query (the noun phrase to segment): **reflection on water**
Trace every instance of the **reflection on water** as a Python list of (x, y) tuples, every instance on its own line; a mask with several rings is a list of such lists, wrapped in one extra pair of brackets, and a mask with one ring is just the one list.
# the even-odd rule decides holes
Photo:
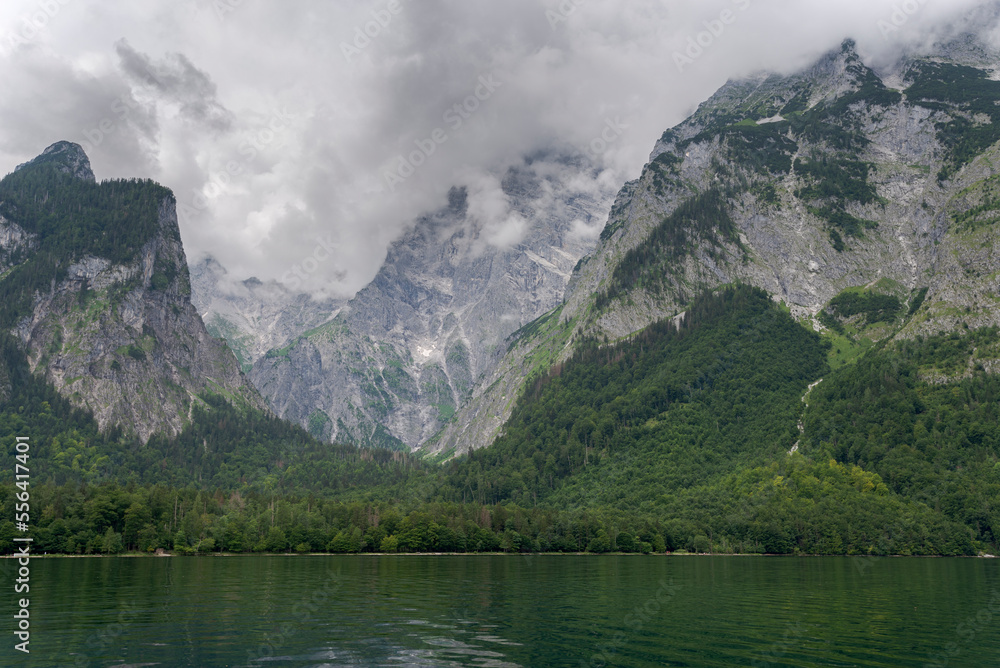
[(32, 575), (32, 654), (18, 665), (118, 666), (241, 666), (275, 668), (331, 666), (471, 666), (504, 668), (546, 666), (914, 666), (1000, 666), (1000, 561), (967, 559), (879, 559), (857, 568), (854, 560), (833, 558), (563, 557), (340, 557), (271, 557), (36, 560)]
[[(521, 664), (507, 660), (502, 652), (479, 643), (489, 643), (516, 646), (520, 644), (481, 632), (485, 629), (475, 621), (457, 620), (455, 625), (419, 619), (408, 619), (398, 623), (394, 622), (378, 624), (378, 633), (372, 637), (347, 639), (342, 642), (364, 645), (363, 649), (328, 648), (305, 655), (289, 655), (262, 657), (257, 661), (261, 665), (305, 665), (321, 667), (372, 665), (398, 666), (476, 666), (484, 668), (521, 668)], [(406, 647), (399, 640), (411, 640)], [(463, 625), (477, 628), (462, 628)]]

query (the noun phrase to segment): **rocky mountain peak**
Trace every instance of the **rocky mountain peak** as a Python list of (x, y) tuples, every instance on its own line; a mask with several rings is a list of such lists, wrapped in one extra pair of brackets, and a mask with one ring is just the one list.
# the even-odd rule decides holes
[(50, 164), (60, 171), (81, 179), (92, 182), (96, 181), (89, 159), (84, 150), (79, 144), (67, 141), (59, 141), (49, 146), (37, 157), (16, 167), (15, 171), (34, 165)]
[[(0, 268), (7, 269), (0, 277), (0, 335), (12, 334), (29, 370), (42, 377), (75, 406), (91, 411), (101, 429), (119, 427), (145, 442), (155, 433), (174, 437), (191, 423), (194, 407), (205, 404), (207, 394), (219, 395), (237, 405), (264, 408), (263, 401), (242, 374), (235, 358), (223, 343), (211, 337), (190, 300), (191, 281), (178, 227), (174, 195), (166, 188), (145, 180), (107, 180), (96, 184), (86, 153), (78, 145), (62, 141), (49, 147), (37, 158), (21, 166), (17, 177), (0, 179)], [(10, 377), (9, 368), (0, 375), (0, 395), (9, 394), (4, 376)], [(52, 180), (51, 168), (73, 177)]]
[[(527, 377), (571, 355), (573, 339), (624, 339), (652, 322), (682, 314), (695, 293), (737, 281), (765, 289), (804, 325), (831, 340), (835, 362), (877, 343), (997, 324), (995, 260), (1000, 252), (997, 158), (1000, 153), (1000, 85), (994, 72), (1000, 57), (994, 46), (961, 34), (923, 54), (900, 55), (899, 61), (878, 70), (875, 59), (867, 63), (850, 39), (796, 74), (761, 73), (728, 82), (686, 120), (662, 134), (639, 178), (623, 185), (595, 251), (577, 265), (561, 306), (525, 329), (474, 388), (470, 397), (425, 449), (446, 454), (489, 445), (500, 432)], [(891, 303), (893, 315), (848, 329), (832, 315), (841, 303), (867, 300)]]

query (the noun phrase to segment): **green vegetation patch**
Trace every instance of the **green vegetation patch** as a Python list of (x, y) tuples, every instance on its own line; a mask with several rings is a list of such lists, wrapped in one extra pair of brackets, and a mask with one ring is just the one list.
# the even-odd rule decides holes
[(325, 412), (316, 409), (309, 417), (307, 429), (310, 435), (317, 440), (323, 440), (326, 431), (327, 425), (332, 422)]
[(908, 316), (913, 316), (923, 304), (926, 299), (929, 289), (928, 287), (921, 287), (923, 288), (916, 289), (911, 296), (908, 312)]
[(151, 277), (150, 282), (150, 289), (158, 291), (166, 291), (174, 282), (178, 275), (176, 263), (166, 258), (162, 255), (158, 255), (154, 263), (154, 272)]
[(518, 329), (508, 337), (509, 344), (507, 349), (509, 353), (520, 341), (534, 338), (545, 331), (549, 330), (558, 323), (565, 304), (561, 305)]
[(661, 196), (665, 196), (668, 187), (678, 187), (682, 185), (679, 179), (680, 169), (683, 159), (671, 152), (667, 151), (657, 156), (648, 166), (647, 171), (651, 174), (653, 190)]
[(281, 348), (270, 349), (265, 354), (265, 359), (280, 359), (289, 357), (291, 350), (293, 350), (298, 343), (300, 339), (295, 339), (287, 345)]
[(960, 333), (956, 332), (928, 337), (919, 337), (916, 341), (900, 343), (902, 352), (917, 368), (921, 374), (952, 377), (964, 375), (971, 368), (975, 368), (975, 360), (984, 357), (996, 356), (997, 346), (1000, 341), (1000, 330), (994, 327)]
[(797, 92), (785, 105), (779, 112), (781, 116), (786, 117), (789, 115), (806, 111), (811, 95), (811, 89), (804, 87)]
[(902, 311), (903, 306), (899, 298), (892, 295), (883, 294), (867, 291), (846, 290), (830, 301), (826, 311), (838, 319), (850, 319), (856, 316), (863, 316), (862, 322), (866, 325), (895, 321)]
[(850, 201), (866, 204), (878, 201), (878, 196), (874, 187), (869, 181), (869, 175), (874, 169), (874, 165), (849, 158), (824, 156), (818, 159), (808, 160), (796, 159), (795, 164), (796, 173), (806, 180), (806, 185), (798, 190), (796, 196), (808, 200), (834, 200), (838, 203)]
[(626, 253), (616, 267), (603, 292), (598, 295), (596, 304), (599, 309), (631, 290), (641, 288), (657, 295), (670, 286), (669, 278), (676, 273), (681, 262), (701, 241), (711, 256), (726, 241), (740, 245), (737, 227), (729, 213), (726, 197), (719, 190), (713, 189), (687, 200), (655, 227), (645, 241)]
[(205, 323), (207, 331), (212, 337), (224, 340), (237, 359), (241, 369), (245, 373), (249, 373), (253, 365), (253, 359), (248, 347), (250, 337), (235, 325), (217, 313), (213, 318)]
[(863, 205), (879, 201), (876, 190), (869, 180), (869, 173), (875, 169), (873, 165), (848, 157), (823, 157), (811, 160), (795, 159), (795, 172), (805, 180), (805, 185), (796, 191), (796, 196), (814, 204), (807, 206), (810, 213), (827, 222), (832, 245), (839, 252), (845, 249), (843, 237), (862, 237), (865, 230), (878, 226), (874, 221), (859, 218), (846, 212), (845, 207), (848, 202), (856, 202)]
[(713, 140), (717, 136), (725, 144), (728, 158), (734, 163), (766, 176), (789, 173), (793, 164), (791, 157), (798, 149), (798, 144), (788, 136), (790, 126), (789, 122), (778, 122), (759, 125), (755, 122), (745, 120), (721, 127), (713, 124), (694, 137), (678, 144), (679, 150), (684, 150), (689, 145)]
[(792, 169), (792, 157), (798, 149), (797, 143), (788, 137), (789, 124), (782, 122), (762, 124), (738, 124), (724, 131), (723, 135), (726, 139), (729, 156), (734, 163), (753, 170), (766, 176), (786, 174)]
[(948, 178), (1000, 139), (1000, 81), (991, 80), (987, 72), (976, 68), (948, 63), (920, 62), (914, 64), (906, 74), (906, 79), (912, 82), (905, 92), (908, 99), (926, 108), (947, 113), (951, 119), (936, 123), (938, 138), (949, 150), (948, 158), (937, 177), (942, 181)]
[(1000, 176), (993, 176), (965, 190), (960, 194), (972, 200), (971, 205), (963, 210), (952, 213), (951, 217), (959, 232), (972, 232), (995, 225), (1000, 221)]

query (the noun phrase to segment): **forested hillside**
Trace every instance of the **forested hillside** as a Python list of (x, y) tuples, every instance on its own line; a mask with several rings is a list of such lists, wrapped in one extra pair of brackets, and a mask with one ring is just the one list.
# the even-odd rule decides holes
[[(666, 550), (841, 554), (968, 554), (995, 549), (1000, 491), (1000, 433), (996, 427), (998, 383), (970, 357), (1000, 344), (998, 330), (983, 330), (873, 348), (855, 364), (829, 370), (830, 344), (795, 321), (759, 289), (735, 286), (697, 296), (685, 320), (659, 323), (617, 345), (590, 341), (574, 358), (536, 379), (521, 399), (505, 434), (492, 446), (437, 469), (400, 454), (323, 445), (298, 428), (207, 397), (208, 407), (179, 438), (152, 438), (145, 447), (114, 432), (101, 435), (87, 415), (73, 409), (41, 381), (27, 376), (0, 416), (0, 443), (12, 454), (15, 435), (32, 433), (37, 463), (40, 541), (50, 551), (93, 552), (164, 549), (178, 551), (643, 551)], [(0, 523), (0, 540), (11, 550), (12, 523)], [(7, 487), (4, 509), (13, 511), (13, 489)]]
[(637, 465), (636, 477), (624, 487), (609, 487), (605, 479), (590, 494), (609, 500), (624, 492), (630, 499), (621, 506), (650, 510), (663, 489), (681, 489), (741, 466), (751, 465), (789, 449), (798, 437), (797, 423), (806, 386), (827, 372), (826, 343), (797, 324), (762, 291), (740, 286), (698, 296), (678, 326), (667, 319), (616, 345), (585, 344), (567, 363), (560, 364), (529, 386), (502, 435), (493, 446), (453, 463), (449, 479), (456, 499), (490, 503), (544, 499), (576, 475)]
[[(934, 430), (937, 445), (951, 456), (937, 456), (926, 477), (936, 485), (949, 481), (951, 492), (897, 486), (891, 464), (880, 466), (843, 448), (844, 436), (833, 439), (842, 449), (829, 447), (817, 424), (830, 425), (830, 411), (849, 423), (884, 452), (909, 448), (906, 440), (879, 439), (872, 423), (887, 431), (909, 419), (914, 403), (901, 402), (887, 389), (884, 400), (872, 401), (882, 391), (858, 385), (857, 370), (885, 366), (900, 372), (902, 361), (916, 355), (925, 365), (956, 363), (990, 332), (892, 349), (871, 351), (862, 364), (831, 374), (827, 362), (830, 344), (800, 325), (759, 289), (736, 287), (698, 296), (680, 327), (662, 321), (617, 346), (590, 345), (531, 386), (496, 444), (451, 464), (447, 486), (451, 499), (484, 502), (514, 501), (560, 508), (611, 508), (661, 519), (668, 548), (748, 552), (879, 553), (972, 553), (975, 543), (996, 545), (986, 519), (1000, 494), (994, 425), (985, 445), (966, 451), (967, 431), (951, 423), (980, 424), (979, 441), (987, 414), (997, 409), (983, 389), (973, 394), (980, 416), (968, 415), (965, 403), (952, 404), (951, 412), (934, 413), (943, 424)], [(967, 396), (966, 385), (992, 387), (992, 377), (936, 387), (936, 396)], [(829, 397), (851, 398), (855, 405), (834, 404)], [(824, 378), (818, 386), (803, 400), (809, 385)], [(796, 424), (805, 413), (804, 435)], [(979, 486), (993, 475), (992, 486)]]

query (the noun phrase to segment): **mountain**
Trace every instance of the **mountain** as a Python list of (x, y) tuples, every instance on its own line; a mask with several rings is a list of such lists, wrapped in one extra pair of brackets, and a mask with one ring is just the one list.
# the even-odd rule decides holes
[[(118, 427), (147, 441), (153, 433), (177, 435), (191, 422), (192, 411), (206, 392), (222, 395), (238, 404), (265, 409), (265, 405), (224, 344), (210, 336), (190, 300), (190, 280), (171, 191), (150, 181), (120, 180), (97, 182), (81, 146), (59, 141), (0, 181), (0, 328), (13, 335), (32, 372), (41, 376), (76, 407), (92, 411), (101, 428)], [(1, 374), (3, 394), (10, 396), (10, 367)]]
[[(526, 234), (520, 247), (475, 243), (487, 234), (462, 190), (453, 190), (448, 208), (424, 219), (394, 248), (376, 280), (333, 316), (304, 302), (255, 310), (275, 292), (253, 281), (234, 287), (208, 263), (206, 284), (231, 296), (209, 308), (292, 330), (299, 315), (330, 319), (262, 355), (252, 371), (273, 404), (321, 437), (400, 447), (405, 428), (445, 465), (386, 450), (358, 449), (321, 442), (300, 428), (216, 395), (192, 403), (192, 419), (176, 437), (155, 435), (142, 447), (96, 427), (29, 367), (10, 337), (0, 340), (0, 442), (12, 444), (18, 433), (38, 434), (49, 470), (35, 494), (54, 510), (40, 521), (37, 544), (55, 552), (153, 551), (399, 551), (714, 552), (855, 555), (862, 571), (873, 554), (973, 555), (996, 551), (1000, 534), (1000, 330), (997, 305), (997, 159), (1000, 83), (992, 68), (1000, 57), (975, 40), (963, 38), (877, 71), (867, 65), (850, 41), (802, 73), (730, 82), (688, 120), (662, 135), (639, 179), (621, 188), (594, 252), (566, 271), (539, 250), (578, 240), (573, 224)], [(128, 227), (66, 212), (59, 198), (70, 192), (80, 212), (91, 199), (69, 188), (10, 188), (17, 180), (0, 182), (8, 243), (0, 322), (16, 323), (60, 283), (60, 261), (92, 242), (95, 257), (127, 257), (144, 242), (143, 198), (122, 198), (106, 211), (131, 212)], [(521, 321), (547, 301), (552, 309), (515, 329), (500, 317), (522, 307)], [(0, 521), (0, 552), (13, 552), (14, 523)], [(531, 289), (504, 286), (529, 259)], [(46, 168), (42, 179), (85, 182), (67, 173)], [(448, 421), (441, 413), (443, 395), (458, 409)], [(59, 216), (26, 216), (40, 207), (58, 207)], [(14, 502), (11, 473), (0, 498)], [(529, 194), (515, 201), (568, 202)], [(505, 182), (508, 193), (519, 193), (520, 175)]]
[[(687, 120), (662, 134), (639, 178), (621, 188), (595, 251), (583, 260), (570, 280), (563, 304), (522, 331), (437, 438), (426, 445), (426, 451), (450, 454), (488, 445), (497, 437), (529, 379), (545, 373), (553, 364), (570, 357), (580, 340), (620, 340), (662, 318), (683, 315), (694, 295), (735, 281), (761, 288), (786, 307), (797, 320), (832, 341), (831, 364), (836, 369), (881, 342), (997, 324), (998, 211), (996, 158), (1000, 155), (1000, 83), (995, 74), (1000, 55), (974, 37), (963, 36), (936, 48), (933, 56), (907, 57), (877, 72), (866, 64), (850, 40), (803, 72), (785, 77), (767, 73), (726, 84)], [(980, 350), (984, 367), (995, 368), (996, 360)]]
[(391, 246), (381, 271), (330, 322), (300, 333), (256, 361), (249, 376), (277, 414), (307, 428), (313, 435), (328, 440), (399, 449), (416, 448), (438, 433), (506, 350), (508, 336), (559, 303), (574, 267), (595, 241), (585, 230), (596, 227), (606, 207), (598, 188), (582, 189), (569, 177), (589, 168), (583, 160), (541, 157), (508, 171), (501, 186), (522, 224), (520, 238), (510, 242), (495, 239), (490, 223), (470, 213), (467, 190), (454, 188), (444, 210), (419, 218), (411, 231)]
[(280, 347), (292, 338), (328, 322), (341, 311), (346, 301), (342, 299), (326, 299), (318, 301), (306, 294), (295, 294), (276, 281), (264, 282), (254, 278), (234, 282), (224, 267), (212, 257), (207, 257), (191, 267), (192, 300), (212, 336), (225, 340), (236, 356), (244, 372), (249, 373), (254, 363), (272, 349)]

